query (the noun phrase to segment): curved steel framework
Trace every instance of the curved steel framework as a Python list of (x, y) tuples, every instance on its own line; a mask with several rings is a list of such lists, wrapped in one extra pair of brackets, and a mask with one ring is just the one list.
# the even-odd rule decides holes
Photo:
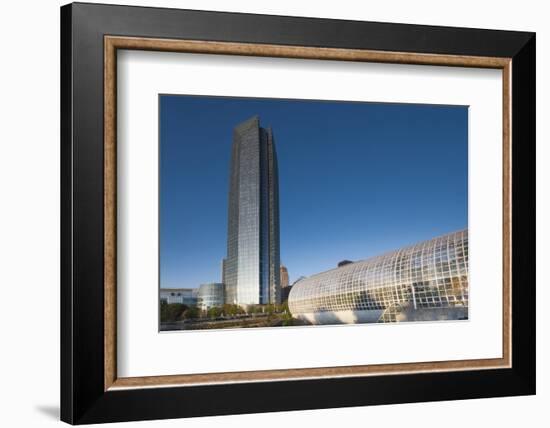
[(426, 241), (379, 256), (362, 261), (356, 262), (305, 278), (294, 285), (289, 296), (289, 308), (293, 316), (307, 318), (323, 312), (341, 313), (348, 311), (375, 311), (381, 314), (391, 308), (406, 307), (413, 309), (444, 308), (460, 307), (467, 308), (468, 304), (468, 230), (466, 229)]

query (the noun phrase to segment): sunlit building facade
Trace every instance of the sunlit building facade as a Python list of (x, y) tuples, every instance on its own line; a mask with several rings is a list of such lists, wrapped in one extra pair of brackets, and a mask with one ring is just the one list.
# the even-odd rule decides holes
[(201, 309), (206, 310), (212, 307), (221, 307), (224, 303), (224, 283), (208, 283), (206, 284), (201, 284), (198, 290), (197, 300), (197, 304)]
[(225, 299), (226, 303), (243, 305), (277, 303), (281, 302), (280, 276), (278, 164), (272, 130), (261, 128), (259, 118), (255, 116), (240, 124), (234, 128), (230, 172), (230, 186), (229, 190), (227, 255), (224, 266)]
[(466, 229), (426, 241), (366, 260), (344, 264), (340, 267), (302, 279), (293, 285), (289, 298), (289, 309), (293, 316), (314, 324), (327, 324), (346, 323), (449, 320), (468, 319), (468, 230)]
[(280, 278), (281, 288), (284, 288), (289, 286), (289, 277), (288, 270), (285, 266), (281, 265), (280, 268)]

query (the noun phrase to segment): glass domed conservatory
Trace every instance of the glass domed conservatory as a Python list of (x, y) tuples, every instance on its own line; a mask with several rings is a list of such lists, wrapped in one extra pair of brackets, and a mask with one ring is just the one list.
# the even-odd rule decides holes
[(302, 279), (293, 286), (288, 299), (289, 309), (293, 316), (313, 324), (325, 324), (412, 321), (456, 320), (468, 318), (468, 230), (466, 229), (426, 241), (366, 260), (344, 264), (340, 267)]

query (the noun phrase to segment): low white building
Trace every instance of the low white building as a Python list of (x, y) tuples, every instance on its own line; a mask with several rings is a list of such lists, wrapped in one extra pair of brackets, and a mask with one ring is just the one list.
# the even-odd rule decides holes
[(197, 299), (198, 289), (186, 288), (160, 288), (160, 302), (163, 303), (173, 304), (174, 303), (184, 304), (189, 306), (193, 305), (197, 305)]

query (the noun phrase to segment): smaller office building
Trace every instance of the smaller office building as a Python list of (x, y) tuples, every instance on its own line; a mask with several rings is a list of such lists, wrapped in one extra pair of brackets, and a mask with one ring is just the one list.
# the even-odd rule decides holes
[(288, 270), (285, 266), (281, 265), (280, 268), (280, 278), (281, 288), (284, 288), (289, 286), (289, 275)]
[(201, 309), (206, 310), (212, 307), (221, 307), (224, 303), (224, 296), (225, 288), (223, 283), (208, 283), (206, 284), (201, 284), (198, 290), (198, 299), (197, 304)]

